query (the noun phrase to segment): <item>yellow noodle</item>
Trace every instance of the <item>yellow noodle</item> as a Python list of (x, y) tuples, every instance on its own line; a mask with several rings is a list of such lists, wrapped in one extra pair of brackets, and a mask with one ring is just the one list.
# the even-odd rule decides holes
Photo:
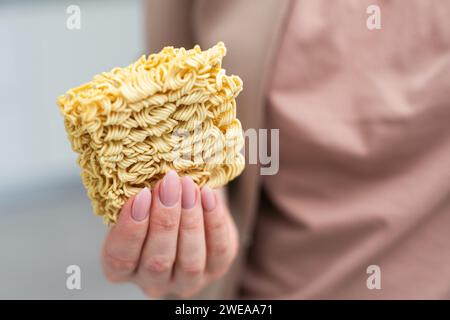
[(64, 123), (73, 150), (79, 154), (77, 162), (81, 168), (81, 177), (92, 203), (94, 212), (102, 217), (107, 224), (116, 222), (121, 208), (127, 199), (144, 187), (152, 187), (169, 169), (175, 169), (180, 176), (189, 175), (200, 187), (206, 184), (214, 188), (222, 186), (240, 174), (246, 164), (240, 151), (244, 144), (241, 125), (236, 116), (236, 97), (242, 89), (242, 80), (236, 76), (227, 76), (221, 66), (226, 49), (221, 41), (213, 47), (203, 52), (198, 45), (191, 49), (166, 47), (161, 52), (142, 57), (132, 64), (124, 68), (117, 68), (94, 76), (91, 82), (69, 90), (66, 94), (59, 97), (57, 103), (64, 117)]

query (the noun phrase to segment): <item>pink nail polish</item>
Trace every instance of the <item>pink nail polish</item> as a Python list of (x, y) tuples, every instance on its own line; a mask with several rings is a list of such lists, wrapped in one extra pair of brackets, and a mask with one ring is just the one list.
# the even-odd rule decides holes
[(180, 180), (178, 174), (174, 170), (170, 170), (166, 175), (163, 180), (159, 188), (160, 188), (159, 193), (160, 199), (163, 205), (167, 207), (171, 207), (175, 205), (179, 200), (181, 188)]
[(145, 220), (148, 216), (151, 202), (151, 194), (150, 190), (146, 187), (140, 191), (135, 197), (135, 198), (133, 202), (131, 214), (132, 218), (136, 221), (141, 221)]
[(204, 186), (202, 189), (201, 194), (202, 192), (202, 202), (203, 208), (207, 211), (211, 211), (215, 209), (216, 207), (216, 198), (214, 193), (208, 186)]
[(185, 209), (190, 209), (194, 207), (196, 200), (196, 188), (195, 184), (191, 178), (187, 176), (186, 176), (182, 178), (182, 207)]

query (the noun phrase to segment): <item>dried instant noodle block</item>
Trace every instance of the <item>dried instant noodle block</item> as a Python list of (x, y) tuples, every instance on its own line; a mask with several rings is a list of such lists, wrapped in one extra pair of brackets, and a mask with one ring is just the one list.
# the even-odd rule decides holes
[(127, 199), (146, 186), (150, 188), (172, 168), (181, 176), (188, 175), (200, 186), (207, 184), (214, 188), (222, 186), (240, 174), (246, 164), (240, 151), (244, 143), (240, 121), (236, 117), (236, 97), (242, 89), (242, 80), (236, 76), (227, 76), (221, 66), (227, 48), (221, 42), (204, 52), (197, 45), (192, 49), (166, 47), (159, 53), (143, 56), (139, 60), (125, 68), (118, 68), (95, 76), (91, 82), (69, 90), (66, 94), (59, 97), (57, 102), (64, 117), (64, 123), (73, 150), (79, 154), (78, 158), (82, 179), (97, 215), (103, 216), (105, 223), (115, 223), (121, 208)]

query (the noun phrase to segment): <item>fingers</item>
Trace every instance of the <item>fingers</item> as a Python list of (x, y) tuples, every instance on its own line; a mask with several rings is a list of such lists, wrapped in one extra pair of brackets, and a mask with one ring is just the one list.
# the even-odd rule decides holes
[(142, 253), (141, 260), (138, 270), (138, 283), (146, 294), (153, 297), (158, 297), (162, 295), (166, 292), (171, 277), (172, 269), (176, 256), (178, 232), (180, 219), (181, 201), (181, 187), (180, 180), (176, 172), (171, 169), (166, 175), (162, 181), (155, 186), (153, 193), (153, 199), (150, 212), (149, 223), (149, 229)]
[(238, 242), (236, 229), (227, 208), (219, 194), (206, 187), (200, 190), (190, 177), (184, 177), (181, 181), (175, 171), (169, 171), (163, 180), (157, 183), (152, 193), (146, 188), (126, 203), (122, 209), (118, 222), (109, 232), (102, 251), (102, 262), (104, 271), (108, 279), (115, 281), (131, 280), (138, 284), (146, 294), (152, 297), (160, 297), (170, 291), (186, 297), (199, 290), (209, 280), (223, 275), (229, 267), (236, 253)]
[(147, 233), (149, 217), (149, 211), (152, 198), (149, 188), (144, 188), (134, 197), (129, 199), (123, 207), (116, 225), (112, 227), (108, 234), (102, 250), (102, 264), (105, 275), (111, 281), (115, 282), (128, 280), (135, 270), (137, 266), (144, 241)]
[(204, 209), (204, 217), (205, 233), (207, 253), (207, 260), (206, 271), (214, 277), (222, 276), (228, 269), (236, 253), (237, 243), (237, 239), (235, 230), (233, 230), (234, 225), (231, 221), (231, 218), (222, 200), (218, 194), (214, 192), (207, 186), (202, 188), (201, 192), (203, 211)]
[(174, 282), (176, 286), (175, 290), (183, 296), (187, 296), (199, 289), (201, 285), (206, 261), (206, 249), (204, 229), (203, 212), (201, 202), (200, 190), (190, 177), (185, 176), (182, 180), (182, 202), (181, 217), (178, 238), (177, 254), (174, 273)]

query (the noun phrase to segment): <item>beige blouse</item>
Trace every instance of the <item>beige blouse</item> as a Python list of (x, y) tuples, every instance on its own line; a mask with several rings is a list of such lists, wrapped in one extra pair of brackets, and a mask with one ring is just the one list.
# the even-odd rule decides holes
[[(450, 298), (450, 2), (438, 0), (432, 1), (356, 1), (300, 0), (295, 2), (278, 56), (271, 88), (267, 98), (267, 128), (280, 128), (280, 170), (277, 175), (264, 177), (264, 189), (253, 242), (242, 284), (241, 297), (250, 298)], [(381, 30), (368, 30), (366, 8), (372, 4), (379, 4), (381, 9)], [(372, 265), (379, 266), (381, 289), (369, 289), (367, 285), (367, 268)]]

